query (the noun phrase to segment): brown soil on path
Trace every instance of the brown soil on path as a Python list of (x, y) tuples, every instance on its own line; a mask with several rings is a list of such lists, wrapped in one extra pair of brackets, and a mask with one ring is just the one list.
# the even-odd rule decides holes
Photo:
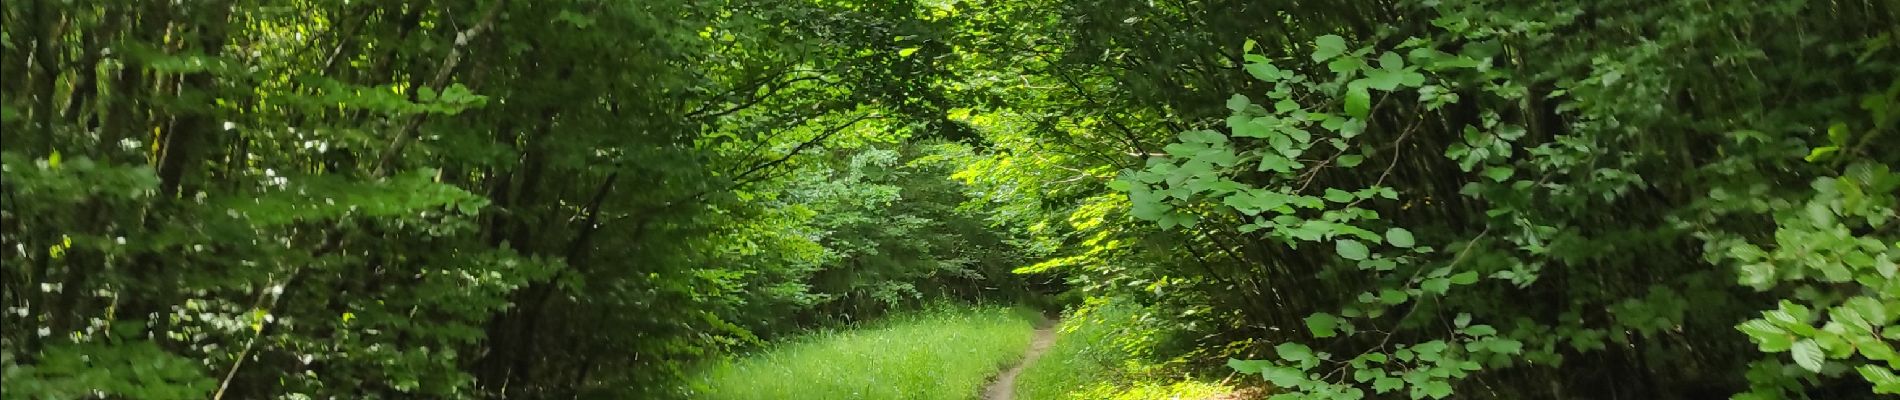
[(1036, 330), (1031, 345), (1022, 361), (1014, 366), (998, 375), (985, 391), (982, 400), (1013, 400), (1015, 383), (1019, 375), (1031, 364), (1044, 354), (1053, 343), (1055, 339), (1055, 322), (1051, 321)]

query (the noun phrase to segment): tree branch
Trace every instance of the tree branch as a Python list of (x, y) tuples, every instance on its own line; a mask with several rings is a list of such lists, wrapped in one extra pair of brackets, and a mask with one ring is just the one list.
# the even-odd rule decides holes
[[(439, 92), (448, 82), (449, 77), (460, 63), (465, 53), (465, 48), (469, 42), (489, 29), (493, 24), (507, 0), (495, 0), (486, 11), (481, 21), (468, 30), (459, 32), (449, 53), (437, 70), (428, 87)], [(420, 125), (426, 119), (427, 113), (422, 113), (412, 117), (393, 139), (378, 161), (374, 170), (374, 175), (380, 177), (387, 176), (394, 161), (413, 138)]]
[[(716, 111), (710, 108), (710, 104), (687, 114), (684, 118), (688, 119), (717, 118), (750, 108), (770, 98), (783, 89), (797, 82), (823, 79), (823, 75), (814, 75), (790, 79), (780, 82), (776, 81), (753, 85), (750, 90), (754, 94), (748, 95), (746, 99), (731, 107)], [(766, 92), (762, 94), (757, 93), (758, 88), (765, 88)]]
[[(717, 191), (730, 191), (762, 180), (769, 176), (757, 176), (753, 175), (776, 166), (783, 164), (807, 149), (825, 141), (836, 134), (864, 120), (883, 118), (881, 115), (868, 114), (859, 116), (842, 124), (828, 129), (817, 136), (801, 143), (783, 156), (761, 164), (755, 165), (733, 176), (732, 183), (717, 189)], [(641, 215), (647, 215), (655, 212), (667, 210), (682, 204), (687, 204), (714, 192), (713, 188), (698, 191), (676, 200), (667, 201), (650, 208), (618, 217), (615, 221)]]
[(757, 165), (733, 177), (734, 184), (727, 188), (732, 189), (754, 181), (745, 178), (749, 175), (784, 163), (808, 148), (824, 141), (839, 132), (864, 120), (881, 117), (873, 114), (867, 114), (858, 117), (838, 126), (832, 128), (811, 139), (799, 144), (782, 157), (762, 164)]

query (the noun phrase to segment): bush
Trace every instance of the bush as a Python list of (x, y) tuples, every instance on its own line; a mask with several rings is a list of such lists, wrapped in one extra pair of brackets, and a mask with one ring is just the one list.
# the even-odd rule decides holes
[(1153, 310), (1125, 300), (1097, 298), (1069, 312), (1062, 322), (1056, 342), (1041, 359), (1029, 365), (1018, 380), (1016, 394), (1023, 400), (1159, 399), (1179, 397), (1198, 398), (1231, 391), (1233, 387), (1193, 375), (1191, 357), (1163, 358), (1162, 354), (1168, 354), (1179, 349), (1166, 349), (1167, 344), (1193, 342), (1180, 340), (1193, 334), (1181, 329), (1180, 325), (1154, 314)]

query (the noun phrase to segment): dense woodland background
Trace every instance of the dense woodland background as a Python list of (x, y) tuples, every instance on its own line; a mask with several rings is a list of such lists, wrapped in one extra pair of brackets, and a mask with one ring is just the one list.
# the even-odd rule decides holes
[(1896, 193), (1900, 191), (1900, 5), (1891, 0), (1411, 0), (1332, 2), (1189, 0), (625, 0), (194, 1), (10, 0), (0, 6), (1, 218), (5, 398), (649, 398), (693, 395), (683, 376), (697, 363), (801, 333), (949, 300), (1032, 303), (1138, 314), (1126, 346), (1194, 368), (1247, 373), (1288, 398), (1793, 399), (1875, 398), (1900, 393), (1900, 288)]

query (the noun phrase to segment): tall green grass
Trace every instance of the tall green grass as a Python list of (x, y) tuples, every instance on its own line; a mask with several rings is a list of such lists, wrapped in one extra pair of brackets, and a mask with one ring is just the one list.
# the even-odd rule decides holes
[(879, 399), (959, 400), (976, 399), (991, 376), (1022, 358), (1033, 335), (1034, 313), (1002, 307), (951, 307), (895, 317), (855, 329), (824, 332), (797, 339), (756, 354), (745, 356), (709, 367), (696, 380), (702, 391), (693, 398), (718, 400), (847, 399)]
[(1206, 399), (1236, 391), (1234, 387), (1206, 377), (1196, 377), (1183, 373), (1186, 369), (1178, 362), (1159, 362), (1151, 359), (1158, 340), (1168, 335), (1173, 328), (1142, 317), (1139, 309), (1119, 304), (1093, 304), (1082, 308), (1064, 320), (1055, 343), (1039, 360), (1028, 366), (1018, 379), (1015, 391), (1018, 400), (1141, 400), (1164, 399)]

